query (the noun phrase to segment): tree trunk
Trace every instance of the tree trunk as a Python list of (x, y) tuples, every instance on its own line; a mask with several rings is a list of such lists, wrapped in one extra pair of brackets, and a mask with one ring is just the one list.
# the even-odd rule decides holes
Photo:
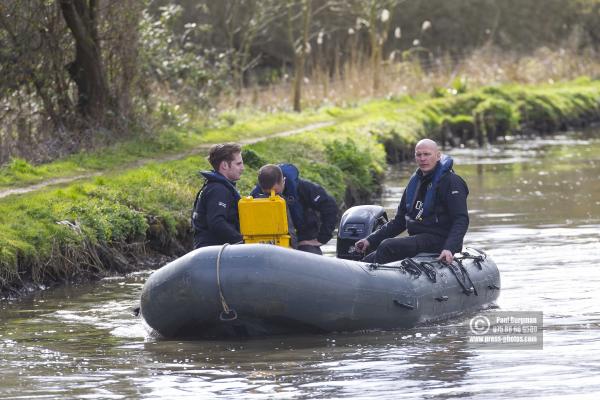
[(376, 3), (372, 2), (370, 6), (369, 15), (369, 35), (371, 50), (371, 56), (372, 82), (372, 88), (373, 94), (376, 94), (379, 89), (380, 85), (380, 46), (378, 40), (377, 25), (377, 10)]
[(381, 65), (381, 47), (377, 41), (377, 37), (374, 38), (376, 39), (372, 41), (373, 45), (372, 52), (372, 59), (371, 61), (373, 73), (373, 94), (377, 94), (380, 87)]
[(294, 58), (295, 62), (295, 73), (293, 103), (293, 110), (297, 112), (301, 112), (302, 86), (304, 78), (304, 72), (307, 53), (307, 49), (310, 31), (310, 23), (312, 10), (311, 7), (311, 0), (305, 0), (302, 2), (303, 10), (303, 17), (302, 40), (299, 51), (296, 53)]
[(293, 92), (293, 110), (296, 112), (301, 112), (302, 82), (304, 77), (304, 57), (299, 54), (295, 54), (295, 74)]
[(78, 89), (78, 110), (80, 114), (97, 122), (102, 121), (110, 103), (109, 91), (103, 68), (97, 31), (97, 0), (58, 0), (65, 21), (74, 38), (76, 51), (74, 60), (67, 65), (67, 69)]

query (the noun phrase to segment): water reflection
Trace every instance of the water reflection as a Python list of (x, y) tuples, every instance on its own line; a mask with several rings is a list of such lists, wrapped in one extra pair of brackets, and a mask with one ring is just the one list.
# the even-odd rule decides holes
[[(469, 182), (470, 191), (471, 227), (465, 241), (470, 245), (485, 249), (497, 261), (502, 273), (502, 293), (498, 304), (505, 310), (540, 310), (544, 312), (544, 351), (494, 351), (469, 348), (457, 328), (467, 316), (438, 325), (393, 332), (369, 332), (268, 338), (244, 341), (160, 341), (149, 336), (140, 321), (130, 314), (149, 272), (105, 280), (91, 285), (77, 285), (39, 293), (18, 302), (0, 302), (0, 398), (172, 398), (318, 398), (446, 398), (591, 397), (600, 393), (600, 311), (597, 304), (597, 291), (600, 286), (600, 182), (600, 140), (581, 134), (544, 140), (516, 141), (482, 151), (462, 149), (452, 150), (457, 172)], [(381, 203), (394, 213), (412, 166), (391, 167)], [(325, 251), (335, 252), (335, 241), (330, 242)]]
[[(385, 332), (303, 337), (259, 339), (246, 342), (180, 342), (176, 351), (166, 342), (147, 343), (145, 349), (154, 354), (153, 360), (159, 366), (180, 377), (187, 376), (186, 387), (196, 393), (209, 390), (206, 394), (227, 396), (228, 391), (242, 392), (253, 398), (266, 394), (324, 397), (360, 397), (367, 389), (370, 396), (387, 395), (417, 388), (454, 386), (464, 378), (470, 369), (465, 360), (474, 355), (465, 350), (465, 344), (454, 337), (442, 337), (437, 329), (430, 328), (422, 332)], [(149, 381), (150, 389), (164, 392), (165, 386), (157, 387)], [(189, 358), (181, 360), (181, 352)], [(186, 364), (195, 368), (187, 369)]]

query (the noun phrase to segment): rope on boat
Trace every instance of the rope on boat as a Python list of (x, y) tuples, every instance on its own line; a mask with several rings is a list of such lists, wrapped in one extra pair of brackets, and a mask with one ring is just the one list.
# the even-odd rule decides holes
[(474, 256), (476, 255), (472, 255), (466, 251), (459, 253), (463, 256), (458, 259), (463, 260), (468, 259), (472, 259), (479, 269), (479, 270), (483, 270), (482, 262), (486, 260), (487, 258), (487, 254), (482, 251), (483, 250), (475, 249), (476, 251), (480, 253), (480, 255)]
[(463, 290), (463, 293), (467, 295), (473, 294), (477, 296), (478, 294), (476, 289), (468, 272), (462, 262), (467, 259), (472, 259), (481, 271), (482, 267), (481, 263), (488, 257), (470, 255), (469, 253), (463, 252), (461, 257), (454, 257), (453, 262), (448, 264), (440, 260), (435, 260), (428, 263), (431, 268), (436, 263), (443, 267), (447, 267), (452, 273)]
[(486, 260), (487, 256), (482, 252), (478, 250), (482, 255), (475, 256), (465, 252), (461, 253), (461, 257), (454, 257), (453, 263), (447, 264), (440, 260), (433, 260), (429, 262), (417, 262), (411, 258), (407, 258), (401, 261), (401, 265), (385, 265), (373, 263), (369, 265), (370, 270), (383, 269), (389, 269), (398, 270), (415, 275), (417, 279), (423, 272), (432, 282), (436, 283), (436, 272), (434, 264), (438, 264), (442, 267), (447, 267), (452, 273), (461, 287), (464, 294), (468, 295), (473, 294), (477, 296), (478, 294), (469, 274), (463, 264), (463, 260), (472, 259), (479, 269), (483, 269), (482, 262)]
[(409, 273), (413, 275), (417, 278), (424, 272), (428, 279), (435, 283), (437, 280), (436, 278), (437, 274), (434, 267), (432, 263), (436, 261), (430, 262), (422, 262), (418, 263), (411, 258), (407, 258), (401, 261), (401, 265), (389, 265), (373, 263), (369, 265), (370, 270), (383, 269), (398, 270), (404, 272)]
[(428, 277), (433, 283), (437, 282), (437, 277), (436, 273), (435, 268), (432, 263), (428, 262), (421, 262), (419, 265), (421, 269)]
[(216, 264), (216, 268), (217, 282), (220, 299), (223, 310), (220, 314), (219, 317), (221, 321), (232, 321), (237, 319), (237, 314), (235, 310), (230, 308), (229, 307), (224, 297), (221, 286), (220, 275), (220, 266), (221, 256), (225, 249), (230, 243), (225, 243), (221, 248), (217, 256)]
[(456, 264), (452, 263), (446, 265), (451, 271), (454, 275), (457, 281), (462, 288), (464, 294), (469, 295), (473, 293), (474, 295), (478, 295), (477, 291), (466, 269), (462, 263), (462, 258), (455, 258)]

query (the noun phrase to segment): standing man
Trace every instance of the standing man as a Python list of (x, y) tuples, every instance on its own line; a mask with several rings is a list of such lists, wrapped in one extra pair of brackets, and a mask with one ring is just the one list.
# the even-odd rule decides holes
[(235, 186), (244, 170), (243, 160), (241, 154), (241, 145), (234, 143), (215, 144), (210, 148), (208, 159), (213, 169), (212, 171), (201, 171), (202, 176), (206, 179), (203, 187), (196, 196), (192, 218), (192, 225), (194, 233), (194, 248), (240, 242), (243, 238), (240, 232), (239, 224), (238, 203), (240, 195)]
[(320, 247), (331, 239), (336, 225), (338, 209), (334, 198), (329, 195), (321, 186), (300, 178), (298, 169), (292, 164), (268, 164), (260, 168), (258, 175), (258, 183), (251, 195), (255, 197), (269, 194), (272, 189), (286, 200), (291, 219), (296, 230), (297, 242), (297, 249), (315, 254), (322, 255)]
[[(443, 156), (433, 140), (423, 139), (415, 146), (415, 158), (418, 168), (411, 178), (402, 196), (395, 218), (367, 237), (356, 242), (356, 249), (361, 252), (372, 251), (362, 261), (383, 264), (414, 256), (421, 252), (440, 253), (439, 260), (446, 263), (452, 263), (454, 253), (462, 251), (463, 239), (468, 227), (469, 221), (467, 206), (468, 187), (463, 179), (452, 171), (453, 160), (448, 156)], [(408, 231), (408, 236), (397, 238), (404, 230)]]

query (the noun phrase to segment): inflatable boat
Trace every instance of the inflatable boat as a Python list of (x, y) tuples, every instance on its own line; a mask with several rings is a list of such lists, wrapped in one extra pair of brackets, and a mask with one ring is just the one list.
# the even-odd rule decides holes
[(435, 262), (435, 257), (425, 255), (385, 265), (376, 265), (301, 252), (271, 245), (252, 244), (248, 245), (212, 246), (193, 251), (153, 273), (144, 286), (141, 297), (141, 314), (148, 325), (163, 336), (169, 338), (189, 337), (208, 338), (349, 331), (368, 329), (384, 329), (407, 328), (486, 307), (497, 299), (499, 292), (499, 274), (495, 264), (483, 254), (473, 250), (468, 251), (468, 257), (450, 266)]
[(380, 224), (382, 209), (361, 207), (346, 213), (342, 218), (338, 239), (338, 258), (322, 256), (268, 244), (244, 244), (205, 247), (191, 252), (155, 271), (144, 285), (141, 296), (141, 315), (150, 327), (166, 338), (215, 338), (350, 331), (372, 329), (384, 330), (410, 327), (444, 319), (491, 306), (499, 296), (500, 278), (496, 264), (482, 251), (471, 249), (457, 255), (452, 265), (438, 262), (435, 255), (422, 254), (415, 257), (383, 265), (365, 263), (357, 260), (350, 247), (358, 238), (365, 236)]

